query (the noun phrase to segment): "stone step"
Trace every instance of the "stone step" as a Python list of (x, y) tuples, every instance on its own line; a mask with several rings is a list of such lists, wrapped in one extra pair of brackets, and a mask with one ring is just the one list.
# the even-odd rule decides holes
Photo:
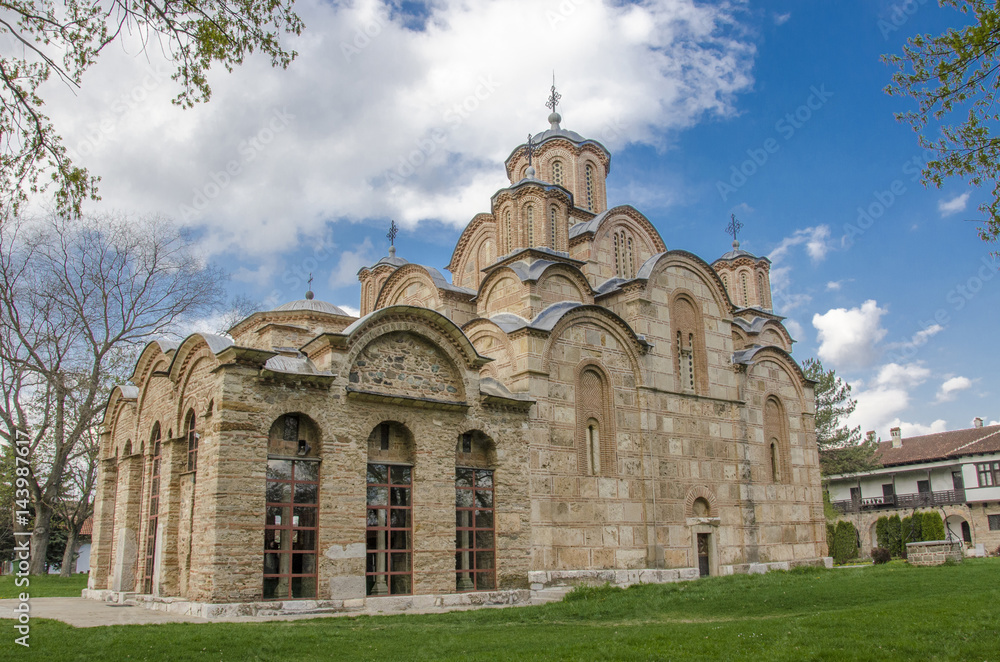
[(573, 586), (555, 586), (531, 591), (531, 597), (530, 604), (535, 605), (545, 604), (562, 601), (566, 594), (573, 590)]

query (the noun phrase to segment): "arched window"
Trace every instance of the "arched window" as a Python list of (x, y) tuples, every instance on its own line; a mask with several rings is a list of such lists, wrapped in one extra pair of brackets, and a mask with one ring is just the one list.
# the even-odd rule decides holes
[(680, 293), (674, 297), (670, 305), (670, 323), (674, 331), (674, 353), (676, 357), (674, 365), (676, 372), (678, 389), (694, 393), (705, 393), (708, 387), (707, 372), (707, 357), (705, 345), (703, 324), (698, 309), (688, 294)]
[(151, 453), (150, 488), (148, 504), (148, 518), (144, 559), (144, 571), (143, 592), (150, 595), (153, 591), (153, 584), (155, 564), (156, 541), (158, 529), (158, 516), (161, 450), (161, 430), (158, 421), (153, 428), (150, 444)]
[(506, 253), (510, 253), (513, 247), (512, 242), (511, 211), (510, 213), (509, 209), (505, 214), (505, 221), (506, 243)]
[(758, 273), (757, 277), (758, 297), (761, 307), (764, 308), (770, 307), (769, 306), (767, 295), (764, 284), (763, 274)]
[(694, 351), (693, 334), (688, 334), (685, 339), (683, 332), (678, 331), (677, 336), (677, 340), (676, 351), (679, 358), (679, 376), (682, 386), (686, 390), (691, 391), (695, 391), (695, 382)]
[(535, 247), (534, 236), (534, 221), (533, 206), (529, 205), (525, 209), (527, 230), (527, 241), (528, 247)]
[(780, 476), (778, 458), (778, 451), (779, 447), (777, 439), (772, 439), (769, 445), (769, 454), (771, 474), (771, 478), (772, 482), (780, 482)]
[(785, 483), (791, 476), (786, 415), (783, 406), (776, 396), (771, 396), (766, 399), (764, 409), (764, 438), (768, 440), (768, 460), (770, 465), (768, 468), (771, 480), (776, 483)]
[(412, 507), (413, 441), (409, 430), (398, 422), (383, 422), (374, 428), (368, 438), (368, 461), (366, 475), (366, 594), (374, 596), (412, 593), (412, 564), (413, 542)]
[(723, 274), (721, 277), (721, 279), (725, 289), (729, 294), (728, 281), (727, 275)]
[(290, 413), (281, 416), (273, 422), (269, 432), (265, 490), (266, 512), (264, 532), (263, 599), (315, 598), (317, 594), (318, 492), (319, 484), (319, 436), (317, 426), (304, 414)]
[(200, 435), (196, 430), (196, 416), (193, 410), (190, 410), (187, 416), (185, 426), (187, 441), (187, 471), (196, 471), (197, 467), (197, 454)]
[(556, 206), (552, 206), (550, 209), (549, 229), (550, 235), (550, 245), (553, 250), (558, 250), (559, 247), (557, 241), (557, 216), (558, 214)]
[(590, 211), (594, 211), (595, 207), (594, 200), (594, 188), (595, 184), (594, 179), (594, 167), (588, 163), (585, 169), (586, 185), (586, 191), (587, 209)]
[(741, 276), (741, 282), (743, 301), (743, 306), (748, 307), (752, 304), (748, 294), (748, 277), (746, 273), (742, 273)]
[(621, 277), (622, 267), (622, 248), (619, 233), (615, 232), (613, 236), (613, 242), (615, 266), (615, 275)]
[(600, 425), (596, 419), (591, 418), (587, 421), (586, 438), (586, 449), (588, 462), (587, 473), (591, 475), (599, 475), (601, 467), (600, 458)]
[(560, 160), (555, 160), (552, 165), (553, 177), (553, 182), (558, 185), (562, 186), (564, 184), (563, 165)]
[(491, 590), (496, 587), (495, 569), (494, 478), (495, 450), (491, 439), (480, 431), (476, 430), (459, 434), (456, 453), (456, 591)]
[(619, 229), (613, 233), (613, 242), (615, 261), (616, 276), (623, 278), (630, 278), (634, 277), (634, 259), (632, 247), (632, 239), (624, 229)]
[(608, 380), (603, 371), (595, 365), (586, 365), (579, 374), (576, 386), (576, 410), (578, 449), (578, 470), (581, 475), (604, 476), (615, 475), (615, 464), (613, 421), (614, 414), (611, 404), (611, 391)]

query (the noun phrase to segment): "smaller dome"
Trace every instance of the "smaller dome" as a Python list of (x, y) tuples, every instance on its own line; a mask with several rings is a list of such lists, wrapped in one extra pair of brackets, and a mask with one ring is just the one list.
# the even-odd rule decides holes
[(732, 261), (742, 257), (747, 257), (756, 260), (768, 258), (761, 258), (747, 251), (741, 249), (739, 241), (734, 240), (732, 243), (733, 249), (719, 258), (716, 262), (725, 261)]
[(273, 309), (272, 312), (306, 311), (319, 312), (343, 316), (350, 316), (344, 310), (330, 303), (314, 299), (301, 299), (283, 304)]

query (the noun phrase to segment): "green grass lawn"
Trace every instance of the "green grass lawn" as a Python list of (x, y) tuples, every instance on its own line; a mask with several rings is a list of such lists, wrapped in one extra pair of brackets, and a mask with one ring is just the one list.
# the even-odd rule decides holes
[(27, 590), (31, 597), (79, 597), (82, 591), (87, 585), (88, 574), (74, 574), (68, 578), (61, 578), (57, 575), (36, 575), (28, 577), (29, 585), (27, 589), (15, 585), (16, 576), (12, 575), (0, 576), (0, 599), (16, 597), (20, 593)]
[(683, 584), (638, 586), (627, 589), (591, 588), (571, 594), (565, 602), (536, 607), (494, 609), (450, 614), (313, 619), (300, 621), (238, 624), (174, 624), (77, 629), (52, 621), (32, 621), (31, 649), (19, 651), (18, 659), (61, 660), (536, 660), (835, 660), (1000, 660), (1000, 559), (984, 559), (931, 568), (892, 566), (829, 570), (812, 569), (764, 575), (711, 578)]

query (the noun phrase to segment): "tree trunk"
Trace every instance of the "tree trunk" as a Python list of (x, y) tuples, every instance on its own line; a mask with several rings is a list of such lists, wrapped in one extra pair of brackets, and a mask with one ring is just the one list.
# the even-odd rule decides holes
[(29, 569), (29, 574), (46, 574), (46, 555), (51, 533), (51, 520), (53, 513), (52, 509), (43, 503), (35, 503), (35, 522), (31, 540), (31, 559)]
[(60, 572), (60, 577), (69, 578), (75, 569), (75, 564), (78, 548), (78, 540), (77, 527), (71, 525), (68, 534)]

